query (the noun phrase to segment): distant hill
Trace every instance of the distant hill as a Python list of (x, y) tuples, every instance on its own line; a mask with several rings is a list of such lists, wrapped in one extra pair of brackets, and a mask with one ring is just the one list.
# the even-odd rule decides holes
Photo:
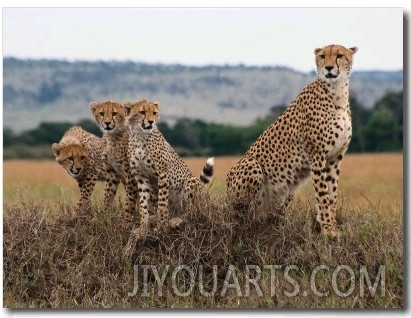
[[(245, 125), (249, 124), (259, 117), (265, 116), (273, 105), (288, 105), (297, 95), (303, 87), (315, 79), (315, 72), (301, 73), (289, 68), (275, 66), (259, 67), (241, 65), (233, 66), (209, 66), (199, 67), (180, 65), (154, 64), (137, 63), (128, 61), (122, 62), (71, 62), (59, 60), (24, 60), (12, 58), (3, 58), (3, 126), (18, 132), (36, 127), (41, 122), (55, 121), (74, 122), (84, 118), (92, 118), (88, 106), (89, 102), (110, 99), (119, 101), (134, 100), (143, 98), (159, 101), (162, 108), (162, 120), (170, 122), (183, 117), (196, 118), (211, 122)], [(352, 72), (351, 92), (364, 107), (370, 107), (388, 91), (397, 92), (403, 90), (403, 70), (398, 71), (380, 71)]]

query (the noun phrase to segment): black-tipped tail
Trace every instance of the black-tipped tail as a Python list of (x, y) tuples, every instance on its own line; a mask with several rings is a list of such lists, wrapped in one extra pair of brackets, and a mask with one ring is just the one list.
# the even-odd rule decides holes
[(203, 184), (206, 184), (210, 182), (214, 173), (214, 158), (208, 158), (204, 167), (203, 168), (202, 174), (200, 175), (200, 179)]

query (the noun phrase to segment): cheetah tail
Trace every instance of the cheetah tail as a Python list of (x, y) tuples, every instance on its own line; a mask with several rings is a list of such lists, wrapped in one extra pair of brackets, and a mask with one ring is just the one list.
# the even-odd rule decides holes
[(200, 176), (200, 179), (203, 184), (206, 184), (210, 182), (214, 172), (214, 158), (208, 158), (202, 172)]

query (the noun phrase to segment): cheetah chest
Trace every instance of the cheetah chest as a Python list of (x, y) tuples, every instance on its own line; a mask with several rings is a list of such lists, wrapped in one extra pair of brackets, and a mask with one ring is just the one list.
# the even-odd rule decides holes
[(139, 140), (140, 141), (136, 141), (133, 145), (133, 149), (132, 156), (133, 165), (140, 175), (141, 174), (148, 176), (154, 174), (155, 174), (155, 169), (153, 167), (153, 161), (151, 157), (150, 157), (148, 153), (147, 148), (144, 142)]
[(118, 149), (118, 145), (113, 144), (112, 146), (111, 144), (106, 153), (108, 162), (116, 168), (118, 169), (121, 167), (119, 167), (121, 163), (124, 159), (125, 154), (120, 150), (122, 149)]
[(331, 136), (334, 143), (333, 147), (328, 155), (331, 157), (343, 150), (347, 148), (350, 141), (352, 135), (351, 116), (348, 109), (341, 109), (336, 112), (331, 129)]

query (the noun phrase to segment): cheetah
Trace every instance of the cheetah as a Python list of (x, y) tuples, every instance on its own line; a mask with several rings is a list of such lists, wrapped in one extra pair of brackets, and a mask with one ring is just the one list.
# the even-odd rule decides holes
[(275, 209), (284, 210), (291, 202), (294, 194), (299, 186), (311, 176), (315, 191), (317, 221), (320, 225), (322, 234), (336, 238), (340, 237), (336, 224), (336, 207), (337, 189), (342, 159), (347, 149), (352, 135), (351, 120), (351, 114), (349, 104), (349, 81), (354, 53), (357, 51), (357, 47), (346, 48), (340, 45), (329, 45), (314, 50), (318, 76), (316, 80), (304, 88), (281, 116), (262, 133), (245, 154), (229, 171), (226, 178), (227, 186), (233, 205), (239, 208), (249, 208), (252, 201), (258, 205), (264, 202), (271, 202)]
[(185, 163), (166, 140), (162, 134), (158, 129), (156, 124), (160, 117), (160, 108), (159, 103), (146, 100), (140, 100), (136, 102), (127, 102), (123, 105), (128, 109), (127, 124), (130, 127), (131, 135), (129, 144), (131, 157), (130, 159), (131, 173), (136, 178), (138, 186), (140, 214), (140, 232), (142, 236), (148, 233), (149, 216), (148, 207), (150, 199), (151, 193), (157, 193), (158, 196), (156, 214), (157, 220), (157, 230), (164, 231), (169, 227), (169, 204), (170, 198), (181, 198), (182, 202), (188, 199), (192, 199), (197, 192), (201, 190), (202, 185), (210, 182), (214, 171), (214, 159), (210, 157), (207, 161), (199, 178), (194, 177)]
[(110, 197), (114, 197), (116, 193), (120, 181), (125, 185), (127, 200), (125, 215), (128, 220), (132, 221), (134, 215), (134, 211), (137, 201), (137, 184), (134, 178), (130, 177), (129, 150), (128, 144), (130, 135), (130, 130), (125, 124), (126, 113), (123, 105), (111, 100), (107, 100), (102, 102), (93, 102), (89, 104), (92, 113), (95, 121), (103, 133), (103, 138), (106, 142), (106, 146), (102, 154), (102, 159), (107, 180), (106, 181), (109, 185)]
[[(69, 175), (77, 181), (80, 192), (80, 197), (76, 207), (76, 211), (73, 215), (73, 218), (85, 210), (89, 202), (90, 196), (97, 181), (105, 181), (106, 179), (102, 161), (102, 154), (105, 148), (105, 141), (102, 139), (84, 130), (80, 126), (75, 126), (66, 131), (59, 143), (53, 143), (52, 146), (56, 161), (66, 170)], [(106, 188), (104, 202), (107, 203), (112, 200), (112, 193), (107, 189), (108, 185), (106, 183)]]

